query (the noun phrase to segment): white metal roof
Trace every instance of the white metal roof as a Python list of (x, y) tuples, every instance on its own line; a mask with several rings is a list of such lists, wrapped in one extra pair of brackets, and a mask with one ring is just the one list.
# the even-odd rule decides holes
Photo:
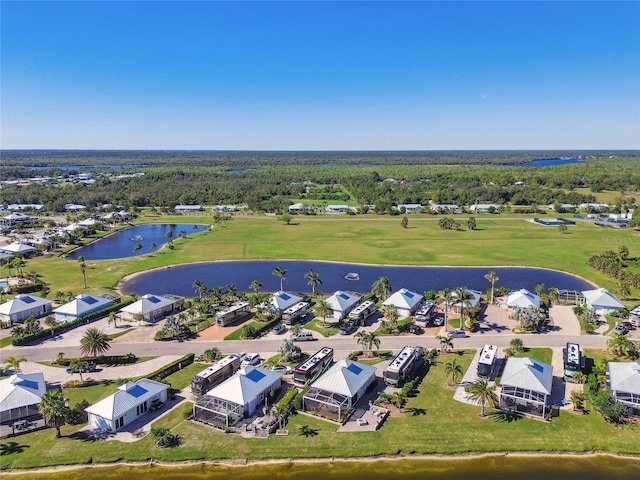
[(270, 303), (274, 309), (278, 310), (283, 311), (302, 300), (302, 297), (283, 291), (278, 291), (270, 298)]
[(507, 299), (507, 306), (513, 308), (519, 308), (540, 307), (540, 297), (537, 295), (525, 289), (520, 290), (515, 292), (511, 292)]
[(364, 385), (368, 384), (375, 375), (376, 371), (376, 367), (364, 364), (359, 362), (346, 359), (341, 359), (336, 363), (316, 381), (311, 386), (315, 388), (349, 397), (353, 397)]
[(28, 310), (45, 305), (49, 305), (53, 303), (52, 301), (39, 297), (26, 294), (17, 294), (15, 297), (0, 305), (0, 314), (9, 315)]
[(383, 303), (384, 306), (389, 305), (395, 306), (400, 309), (412, 309), (416, 305), (422, 301), (422, 295), (416, 293), (409, 290), (405, 288), (403, 288), (398, 291), (393, 293), (390, 297), (386, 299)]
[[(480, 304), (482, 293), (479, 291), (467, 289), (466, 293), (472, 297), (472, 298), (468, 300), (472, 307), (473, 308), (477, 307)], [(457, 295), (454, 290), (453, 292), (452, 290), (451, 294), (454, 299), (457, 299)], [(460, 307), (460, 302), (458, 302), (453, 305)]]
[(640, 362), (609, 362), (610, 385), (612, 390), (640, 395)]
[(340, 312), (345, 310), (358, 303), (361, 297), (352, 293), (348, 293), (343, 291), (336, 291), (333, 295), (327, 298), (327, 302), (334, 312)]
[(175, 303), (174, 299), (158, 295), (146, 294), (134, 303), (124, 307), (119, 311), (129, 313), (133, 315), (138, 314), (144, 315), (159, 310)]
[(8, 245), (0, 247), (0, 250), (11, 253), (21, 253), (32, 252), (37, 250), (37, 248), (27, 244), (19, 242), (15, 242)]
[(270, 389), (275, 384), (281, 382), (282, 373), (255, 367), (249, 365), (239, 370), (231, 377), (209, 391), (206, 395), (222, 399), (238, 405), (244, 406), (249, 404), (263, 392)]
[(120, 386), (117, 392), (94, 404), (86, 408), (85, 411), (108, 420), (113, 420), (123, 415), (133, 408), (145, 402), (169, 388), (166, 384), (144, 378), (134, 382), (128, 382)]
[(551, 394), (553, 378), (553, 369), (551, 365), (536, 360), (529, 357), (517, 358), (519, 357), (512, 357), (507, 359), (501, 381), (502, 385), (506, 385), (542, 393)]
[(599, 289), (584, 291), (582, 293), (585, 299), (592, 307), (596, 308), (600, 307), (611, 308), (624, 308), (624, 305), (610, 292), (604, 288), (599, 288)]
[(0, 411), (5, 412), (17, 408), (23, 407), (40, 403), (42, 397), (46, 391), (46, 383), (42, 372), (27, 374), (19, 373), (0, 380)]
[(106, 298), (99, 295), (80, 294), (73, 300), (52, 311), (56, 313), (71, 315), (80, 316), (86, 312), (99, 310), (113, 303), (113, 299)]

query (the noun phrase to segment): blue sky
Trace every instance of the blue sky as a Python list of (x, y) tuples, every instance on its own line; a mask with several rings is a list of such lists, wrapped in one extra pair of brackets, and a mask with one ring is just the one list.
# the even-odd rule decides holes
[(31, 2), (1, 1), (1, 148), (314, 150), (571, 149), (640, 149), (640, 2), (255, 2)]

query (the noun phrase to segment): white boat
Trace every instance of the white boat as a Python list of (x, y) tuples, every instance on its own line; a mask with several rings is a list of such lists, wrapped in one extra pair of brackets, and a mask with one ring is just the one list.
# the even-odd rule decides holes
[(351, 273), (346, 274), (344, 278), (347, 280), (352, 281), (358, 281), (359, 279), (359, 275), (356, 273), (351, 272)]

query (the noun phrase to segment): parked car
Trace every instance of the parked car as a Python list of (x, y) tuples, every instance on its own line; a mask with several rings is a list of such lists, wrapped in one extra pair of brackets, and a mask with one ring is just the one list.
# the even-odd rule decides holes
[(616, 323), (616, 324), (614, 328), (614, 333), (625, 335), (628, 331), (627, 327), (623, 324), (625, 323)]
[(241, 365), (243, 368), (250, 365), (255, 366), (259, 365), (262, 361), (261, 356), (257, 353), (250, 353), (249, 355), (248, 353), (242, 362)]
[(465, 331), (463, 330), (453, 330), (455, 331), (448, 332), (447, 336), (451, 338), (464, 338), (467, 336)]
[(353, 322), (345, 322), (345, 323), (341, 325), (339, 329), (339, 333), (342, 335), (347, 335), (351, 333), (354, 329), (354, 325)]
[(281, 334), (285, 332), (286, 331), (286, 327), (283, 324), (279, 323), (274, 326), (272, 331), (276, 334)]
[(411, 333), (417, 335), (422, 334), (423, 332), (423, 330), (419, 325), (413, 324), (409, 327), (409, 333)]
[(293, 370), (291, 367), (278, 365), (272, 367), (271, 370), (275, 372), (281, 372), (286, 375), (287, 374), (291, 374)]
[(295, 342), (298, 341), (311, 341), (316, 340), (311, 332), (303, 332), (298, 334), (291, 337), (291, 340)]
[(440, 326), (444, 325), (444, 316), (441, 316), (439, 315), (435, 317), (434, 318), (432, 322), (433, 326)]

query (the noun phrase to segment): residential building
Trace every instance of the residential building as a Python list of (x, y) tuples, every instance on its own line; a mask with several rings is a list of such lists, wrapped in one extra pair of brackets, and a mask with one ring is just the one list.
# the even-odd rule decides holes
[(360, 301), (362, 297), (357, 294), (352, 292), (336, 291), (333, 295), (327, 298), (327, 302), (333, 312), (331, 316), (335, 319), (340, 320), (346, 317), (350, 313), (352, 309), (356, 307)]
[(148, 412), (153, 405), (158, 402), (166, 402), (169, 385), (144, 378), (134, 382), (129, 381), (119, 387), (115, 393), (85, 409), (88, 415), (88, 423), (96, 428), (114, 432), (126, 426)]
[(599, 288), (599, 289), (584, 291), (582, 293), (584, 297), (585, 305), (589, 308), (593, 309), (598, 315), (604, 315), (625, 307), (615, 296), (605, 288)]
[(122, 308), (119, 312), (121, 318), (135, 321), (139, 318), (144, 321), (152, 322), (160, 319), (167, 315), (176, 311), (181, 307), (184, 298), (179, 296), (166, 294), (161, 296), (157, 295), (146, 294), (135, 302)]
[(436, 213), (443, 214), (462, 214), (462, 209), (458, 205), (452, 204), (430, 204), (430, 210)]
[(53, 301), (27, 294), (19, 294), (1, 305), (0, 306), (0, 320), (12, 323), (22, 322), (30, 316), (41, 317), (51, 313), (52, 305)]
[(338, 421), (343, 420), (347, 412), (356, 405), (359, 399), (363, 396), (367, 389), (376, 379), (376, 367), (343, 358), (337, 362), (311, 385), (311, 389), (303, 396), (303, 410), (314, 412), (319, 415)]
[(0, 379), (0, 422), (3, 423), (12, 421), (38, 414), (38, 406), (47, 389), (43, 373), (39, 372), (30, 374), (20, 373), (14, 374), (6, 378)]
[(174, 208), (174, 212), (177, 213), (186, 213), (199, 212), (204, 210), (204, 208), (200, 205), (176, 205)]
[(394, 293), (383, 302), (383, 306), (395, 306), (399, 316), (401, 318), (412, 316), (419, 306), (423, 298), (423, 296), (417, 293), (411, 291), (405, 288), (403, 288)]
[(416, 213), (421, 211), (422, 209), (422, 205), (418, 203), (416, 204), (398, 204), (396, 208), (398, 211), (408, 213)]
[(14, 242), (10, 244), (0, 247), (0, 251), (4, 251), (6, 253), (12, 254), (17, 256), (28, 257), (32, 256), (38, 253), (38, 249), (26, 243), (18, 242)]
[[(481, 302), (482, 292), (474, 290), (467, 289), (466, 293), (470, 298), (465, 302), (464, 307), (465, 310), (469, 308), (475, 308), (479, 307)], [(460, 313), (461, 309), (461, 302), (457, 302), (451, 305), (453, 313)], [(451, 294), (454, 300), (454, 301), (458, 298), (454, 290)]]
[(271, 297), (270, 302), (270, 307), (276, 314), (280, 314), (290, 307), (299, 302), (302, 301), (303, 298), (294, 294), (283, 291), (278, 291)]
[(545, 417), (549, 410), (548, 401), (552, 391), (553, 375), (553, 366), (528, 357), (509, 357), (506, 362), (501, 380), (501, 387), (499, 401), (499, 406), (504, 409), (516, 411), (536, 416)]
[(523, 289), (516, 291), (512, 292), (508, 295), (507, 302), (507, 308), (528, 308), (532, 307), (539, 308), (540, 306), (540, 297), (537, 295), (525, 289)]
[(470, 209), (476, 213), (486, 213), (495, 212), (498, 210), (498, 206), (495, 204), (471, 204)]
[(632, 414), (637, 416), (640, 415), (640, 362), (608, 362), (608, 386), (617, 403), (621, 404), (629, 408)]
[(115, 303), (119, 298), (111, 295), (98, 295), (80, 294), (73, 300), (53, 310), (57, 322), (69, 322), (86, 316), (92, 313), (102, 310)]

